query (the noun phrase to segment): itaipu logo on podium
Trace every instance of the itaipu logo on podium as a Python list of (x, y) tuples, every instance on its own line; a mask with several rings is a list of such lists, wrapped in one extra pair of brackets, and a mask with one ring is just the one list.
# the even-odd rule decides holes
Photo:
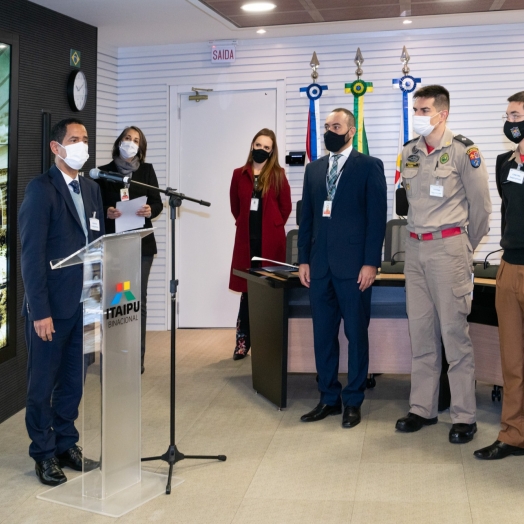
[(116, 293), (110, 304), (109, 308), (105, 310), (105, 315), (108, 322), (106, 327), (110, 328), (114, 326), (125, 324), (138, 320), (138, 314), (140, 311), (140, 301), (136, 299), (131, 290), (130, 281), (124, 281), (116, 284)]

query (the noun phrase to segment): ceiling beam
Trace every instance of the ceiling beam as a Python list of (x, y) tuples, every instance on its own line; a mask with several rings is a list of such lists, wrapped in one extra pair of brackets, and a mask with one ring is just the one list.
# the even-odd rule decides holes
[(505, 2), (505, 0), (494, 0), (489, 10), (500, 10)]
[(402, 17), (411, 16), (411, 0), (400, 0), (399, 5), (400, 3), (400, 16)]
[(315, 22), (323, 22), (325, 21), (321, 14), (316, 7), (313, 2), (313, 0), (299, 0), (300, 3), (303, 7), (308, 13)]

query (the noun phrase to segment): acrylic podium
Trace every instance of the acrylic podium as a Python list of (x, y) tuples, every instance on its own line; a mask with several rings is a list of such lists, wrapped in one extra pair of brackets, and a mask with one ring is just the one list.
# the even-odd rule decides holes
[(83, 263), (84, 284), (81, 300), (84, 305), (84, 393), (77, 422), (80, 432), (80, 443), (84, 456), (100, 462), (98, 467), (41, 494), (38, 498), (109, 516), (118, 517), (165, 492), (166, 476), (141, 470), (141, 354), (140, 350), (141, 318), (140, 308), (141, 290), (141, 238), (151, 233), (153, 229), (142, 229), (103, 236), (67, 258), (50, 263), (53, 270)]

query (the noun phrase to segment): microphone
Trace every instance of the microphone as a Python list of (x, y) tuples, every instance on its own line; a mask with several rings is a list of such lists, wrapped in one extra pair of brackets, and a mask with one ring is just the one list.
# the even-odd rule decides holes
[(104, 179), (113, 182), (124, 183), (128, 183), (130, 177), (128, 177), (116, 172), (104, 172), (97, 168), (94, 168), (89, 171), (89, 176), (93, 179)]

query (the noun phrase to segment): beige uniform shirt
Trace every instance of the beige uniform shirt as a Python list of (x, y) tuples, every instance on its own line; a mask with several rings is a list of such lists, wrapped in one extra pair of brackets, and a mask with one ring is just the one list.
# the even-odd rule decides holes
[(477, 147), (466, 138), (455, 139), (451, 130), (447, 128), (438, 147), (428, 154), (424, 136), (407, 143), (403, 149), (401, 166), (402, 182), (407, 194), (409, 205), (407, 230), (417, 234), (434, 232), (456, 227), (467, 227), (468, 236), (474, 250), (489, 230), (489, 216), (492, 210), (488, 182), (489, 177), (484, 160)]

